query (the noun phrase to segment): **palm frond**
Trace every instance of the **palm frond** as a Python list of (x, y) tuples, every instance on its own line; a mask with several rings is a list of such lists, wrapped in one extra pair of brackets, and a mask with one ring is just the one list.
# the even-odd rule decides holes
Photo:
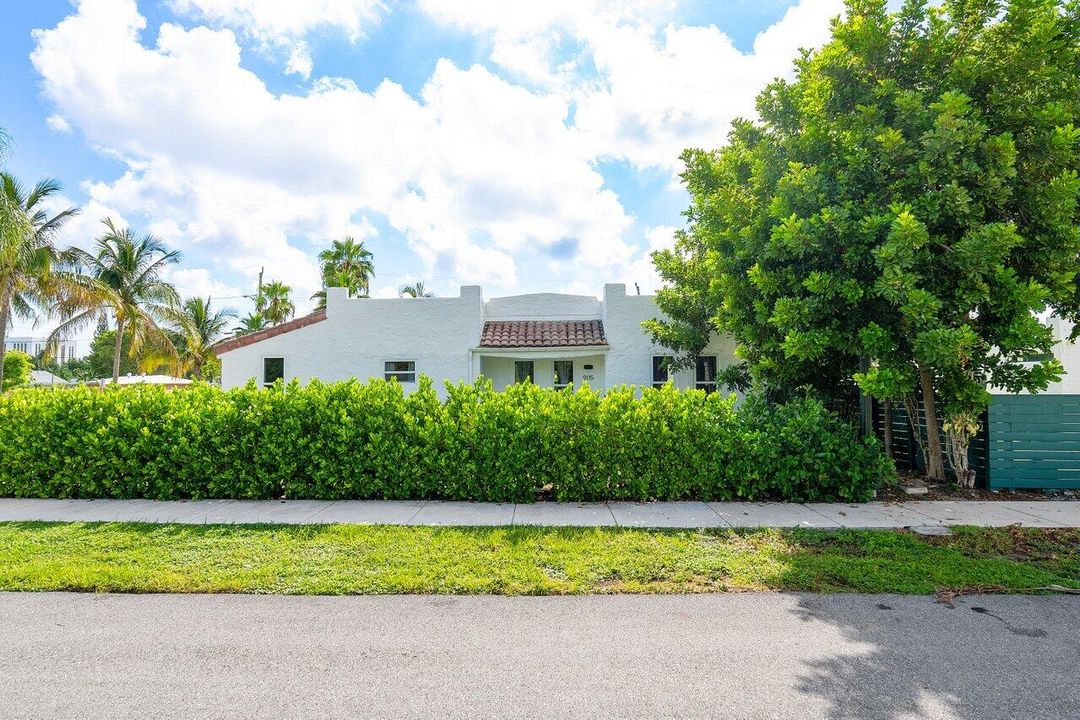
[(32, 209), (37, 206), (39, 202), (62, 190), (62, 185), (57, 179), (47, 178), (37, 182), (25, 199), (24, 206), (28, 209)]

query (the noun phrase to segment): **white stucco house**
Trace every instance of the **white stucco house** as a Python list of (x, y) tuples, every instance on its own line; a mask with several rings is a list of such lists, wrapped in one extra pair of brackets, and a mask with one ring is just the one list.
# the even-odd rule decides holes
[[(664, 348), (654, 345), (640, 323), (660, 315), (652, 296), (628, 295), (623, 284), (607, 284), (602, 298), (548, 293), (484, 299), (480, 286), (462, 286), (458, 297), (375, 299), (349, 297), (346, 289), (329, 288), (325, 309), (272, 328), (221, 342), (214, 348), (222, 363), (222, 385), (226, 388), (241, 386), (252, 380), (269, 386), (277, 379), (337, 381), (349, 379), (395, 378), (410, 390), (421, 374), (431, 377), (442, 394), (442, 380), (470, 382), (482, 375), (491, 379), (497, 390), (529, 377), (538, 386), (557, 388), (585, 383), (596, 390), (623, 384), (647, 386), (668, 381)], [(735, 362), (733, 340), (717, 335), (712, 338), (693, 369), (671, 374), (677, 387), (716, 390), (715, 371)]]

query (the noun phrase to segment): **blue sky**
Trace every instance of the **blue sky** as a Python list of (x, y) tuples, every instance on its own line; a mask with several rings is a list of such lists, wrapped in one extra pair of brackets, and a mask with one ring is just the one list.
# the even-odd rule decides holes
[(487, 295), (549, 291), (598, 294), (604, 282), (639, 283), (646, 292), (657, 284), (647, 253), (669, 245), (687, 199), (677, 180), (679, 150), (687, 146), (720, 146), (732, 118), (753, 113), (753, 96), (772, 77), (789, 74), (798, 47), (820, 45), (840, 0), (740, 0), (679, 2), (574, 0), (510, 3), (499, 0), (311, 0), (303, 3), (263, 0), (43, 0), (10, 4), (0, 34), (0, 123), (17, 141), (7, 168), (28, 183), (49, 175), (64, 182), (64, 202), (84, 208), (60, 242), (89, 246), (105, 215), (158, 235), (185, 256), (171, 278), (184, 295), (210, 295), (244, 312), (259, 271), (292, 285), (301, 312), (318, 283), (315, 255), (330, 239), (348, 234), (363, 239), (376, 255), (375, 295), (392, 296), (403, 283), (421, 279), (439, 295), (454, 295), (461, 284), (482, 284)]

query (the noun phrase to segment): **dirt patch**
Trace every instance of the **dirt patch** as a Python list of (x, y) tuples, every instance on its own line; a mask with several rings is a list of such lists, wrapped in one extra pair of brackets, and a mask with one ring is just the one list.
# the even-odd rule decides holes
[(927, 487), (928, 493), (919, 495), (908, 495), (901, 486), (891, 486), (883, 488), (878, 492), (878, 500), (899, 502), (929, 500), (968, 500), (991, 501), (1059, 501), (1080, 500), (1080, 491), (1071, 490), (1059, 491), (1025, 490), (990, 490), (981, 488), (963, 489), (951, 483), (935, 483), (923, 475), (912, 473), (901, 473), (901, 484), (921, 484)]

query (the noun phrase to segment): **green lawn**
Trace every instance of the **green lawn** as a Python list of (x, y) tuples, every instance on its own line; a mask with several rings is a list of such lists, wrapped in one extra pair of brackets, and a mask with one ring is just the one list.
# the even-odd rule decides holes
[(1080, 530), (961, 528), (951, 537), (927, 538), (894, 531), (648, 531), (623, 529), (449, 528), (378, 526), (202, 526), (107, 523), (0, 523), (0, 590), (61, 590), (135, 592), (237, 592), (294, 594), (487, 593), (512, 595), (641, 592), (683, 593), (734, 590), (776, 590), (920, 593), (980, 587), (990, 590), (1029, 591), (1052, 584), (1080, 587)]

